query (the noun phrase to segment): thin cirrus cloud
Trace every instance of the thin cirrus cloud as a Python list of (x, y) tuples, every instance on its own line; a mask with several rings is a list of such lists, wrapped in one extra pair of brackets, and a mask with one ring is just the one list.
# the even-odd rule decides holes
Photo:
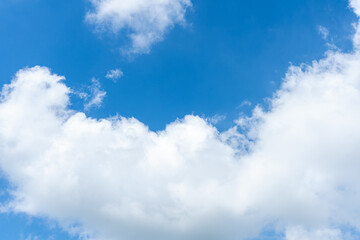
[[(0, 113), (0, 166), (14, 187), (11, 200), (2, 209), (55, 220), (66, 230), (88, 239), (110, 240), (123, 239), (242, 239), (259, 235), (262, 230), (270, 226), (287, 240), (332, 240), (357, 239), (354, 234), (360, 230), (360, 174), (360, 150), (358, 146), (360, 139), (360, 54), (358, 32), (354, 36), (354, 48), (353, 53), (329, 52), (325, 58), (305, 67), (290, 67), (282, 85), (271, 100), (271, 108), (266, 111), (256, 106), (251, 117), (239, 119), (236, 126), (221, 133), (205, 119), (190, 115), (169, 124), (163, 131), (153, 132), (144, 124), (133, 118), (94, 119), (70, 109), (69, 95), (71, 91), (64, 83), (64, 78), (52, 73), (45, 67), (34, 67), (20, 70), (10, 84), (4, 86), (1, 94)], [(358, 15), (360, 11), (360, 0), (350, 2)]]
[(86, 14), (86, 18), (87, 22), (92, 23), (99, 31), (110, 31), (114, 33), (118, 33), (123, 30), (123, 33), (126, 33), (131, 42), (129, 46), (122, 49), (124, 53), (133, 54), (140, 54), (149, 52), (153, 44), (162, 40), (165, 33), (169, 31), (175, 24), (184, 24), (186, 10), (192, 5), (190, 0), (111, 0), (89, 0), (94, 8)]

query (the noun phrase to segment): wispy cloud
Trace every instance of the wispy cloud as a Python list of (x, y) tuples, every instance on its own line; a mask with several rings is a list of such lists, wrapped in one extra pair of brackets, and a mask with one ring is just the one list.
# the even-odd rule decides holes
[(210, 123), (215, 125), (220, 122), (226, 119), (226, 116), (225, 115), (221, 115), (217, 114), (211, 117), (206, 118), (206, 120)]
[(324, 40), (327, 40), (329, 35), (329, 31), (326, 27), (322, 26), (320, 26), (319, 25), (318, 30)]
[(328, 48), (334, 50), (338, 50), (338, 47), (333, 43), (333, 39), (328, 36), (330, 36), (330, 32), (329, 31), (326, 27), (322, 26), (319, 26), (318, 29), (319, 33), (321, 36), (324, 41), (325, 39), (326, 44)]
[(85, 110), (89, 110), (92, 107), (97, 107), (101, 106), (102, 102), (106, 95), (106, 92), (101, 89), (101, 85), (99, 81), (94, 78), (92, 80), (92, 84), (90, 87), (90, 95), (89, 95), (85, 93), (85, 98), (87, 101), (84, 106)]
[(105, 77), (108, 79), (110, 79), (115, 82), (123, 76), (123, 72), (119, 69), (112, 69), (114, 70), (109, 70), (106, 75)]

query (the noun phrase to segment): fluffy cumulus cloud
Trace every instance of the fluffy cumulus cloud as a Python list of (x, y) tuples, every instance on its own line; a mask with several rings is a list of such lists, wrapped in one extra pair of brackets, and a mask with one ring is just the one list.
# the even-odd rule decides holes
[(124, 51), (127, 53), (145, 53), (149, 52), (151, 45), (163, 39), (164, 34), (176, 24), (185, 24), (185, 12), (191, 5), (191, 0), (103, 0), (89, 0), (93, 6), (93, 10), (87, 13), (86, 20), (96, 26), (100, 30), (109, 30), (115, 33), (117, 33), (124, 29), (123, 33), (127, 34), (131, 41), (131, 46)]
[[(12, 200), (4, 205), (7, 210), (55, 220), (65, 229), (86, 239), (106, 240), (167, 239), (241, 239), (258, 235), (265, 229), (271, 229), (288, 240), (345, 240), (356, 239), (356, 232), (360, 232), (360, 147), (360, 51), (356, 46), (356, 35), (353, 53), (329, 52), (327, 57), (308, 66), (290, 68), (280, 89), (275, 93), (268, 111), (256, 106), (251, 117), (239, 119), (236, 126), (224, 132), (220, 132), (205, 119), (190, 115), (169, 124), (163, 131), (155, 132), (149, 130), (147, 126), (133, 118), (91, 119), (81, 112), (76, 112), (70, 109), (69, 95), (71, 91), (65, 84), (64, 78), (52, 73), (46, 67), (37, 67), (20, 70), (9, 84), (3, 87), (0, 106), (0, 167), (12, 185)], [(351, 5), (358, 6), (358, 0)]]

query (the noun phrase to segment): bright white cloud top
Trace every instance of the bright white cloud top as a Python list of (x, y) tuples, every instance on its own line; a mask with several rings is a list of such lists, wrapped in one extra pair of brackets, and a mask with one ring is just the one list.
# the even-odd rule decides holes
[(131, 41), (132, 42), (130, 48), (124, 51), (128, 53), (147, 53), (150, 51), (151, 45), (163, 39), (164, 34), (176, 24), (185, 24), (185, 12), (191, 5), (191, 0), (103, 0), (89, 0), (92, 4), (94, 8), (93, 11), (89, 12), (86, 17), (87, 21), (96, 25), (97, 28), (103, 30), (109, 30), (117, 34), (121, 30), (126, 30)]
[[(8, 210), (56, 220), (67, 230), (96, 239), (238, 239), (249, 236), (255, 236), (265, 227), (271, 225), (289, 240), (329, 240), (354, 239), (351, 232), (360, 230), (360, 147), (360, 51), (356, 46), (352, 53), (330, 52), (325, 59), (313, 62), (311, 66), (290, 68), (282, 85), (271, 101), (271, 107), (267, 112), (257, 107), (250, 118), (239, 119), (237, 126), (225, 132), (220, 132), (204, 119), (191, 115), (170, 124), (161, 132), (152, 132), (142, 123), (132, 118), (91, 119), (81, 112), (75, 112), (69, 108), (69, 95), (71, 91), (64, 83), (64, 78), (52, 73), (46, 67), (37, 67), (20, 70), (9, 85), (5, 85), (1, 93), (0, 114), (0, 166), (14, 187), (13, 200), (7, 205)], [(352, 2), (358, 14), (360, 3)]]

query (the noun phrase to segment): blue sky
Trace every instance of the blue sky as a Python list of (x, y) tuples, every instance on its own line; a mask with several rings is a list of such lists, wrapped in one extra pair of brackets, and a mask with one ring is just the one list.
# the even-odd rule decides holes
[[(243, 101), (249, 101), (255, 104), (262, 102), (263, 98), (270, 97), (278, 87), (290, 63), (294, 64), (307, 63), (322, 57), (327, 49), (325, 42), (319, 33), (318, 27), (323, 26), (329, 29), (330, 37), (339, 48), (349, 50), (353, 29), (351, 25), (355, 18), (346, 1), (315, 0), (297, 1), (230, 1), (220, 4), (215, 1), (194, 1), (192, 9), (187, 12), (187, 27), (177, 26), (166, 34), (164, 41), (154, 44), (150, 54), (128, 57), (121, 54), (119, 50), (126, 40), (109, 34), (94, 34), (92, 26), (84, 22), (85, 12), (91, 6), (85, 1), (5, 1), (0, 4), (1, 16), (1, 56), (2, 68), (0, 80), (6, 84), (18, 69), (37, 65), (48, 66), (59, 74), (66, 76), (68, 85), (74, 88), (86, 88), (94, 76), (99, 80), (108, 94), (101, 109), (91, 109), (88, 115), (105, 117), (118, 113), (126, 117), (134, 116), (147, 124), (154, 130), (163, 129), (166, 124), (189, 113), (208, 116), (219, 114), (228, 116), (227, 127), (243, 109), (238, 109)], [(115, 84), (103, 78), (107, 71), (116, 68), (121, 68), (125, 76)]]
[[(346, 0), (301, 0), (247, 1), (231, 0), (219, 2), (211, 0), (205, 1), (193, 0), (185, 15), (186, 22), (167, 29), (162, 40), (152, 44), (149, 52), (129, 54), (125, 54), (120, 50), (129, 45), (126, 29), (115, 32), (99, 32), (94, 25), (85, 19), (86, 13), (94, 8), (89, 1), (83, 0), (78, 1), (70, 0), (59, 1), (51, 0), (1, 0), (0, 8), (0, 85), (8, 84), (19, 69), (38, 65), (48, 67), (52, 72), (66, 77), (66, 85), (76, 92), (91, 93), (92, 79), (97, 79), (106, 95), (100, 106), (84, 109), (84, 99), (75, 94), (70, 94), (71, 102), (70, 108), (76, 111), (85, 112), (87, 116), (96, 119), (107, 118), (116, 115), (135, 118), (149, 127), (153, 131), (163, 130), (170, 123), (187, 115), (196, 115), (205, 119), (217, 116), (227, 117), (215, 124), (220, 133), (234, 126), (239, 117), (245, 115), (249, 116), (256, 105), (267, 105), (266, 99), (272, 98), (275, 91), (279, 89), (290, 65), (310, 64), (314, 61), (326, 57), (325, 53), (330, 49), (329, 44), (335, 45), (338, 52), (352, 52), (353, 36), (355, 29), (352, 23), (356, 22), (357, 18)], [(62, 221), (45, 212), (38, 214), (17, 213), (9, 212), (0, 215), (0, 239), (16, 240), (55, 239), (78, 239), (78, 234), (72, 236), (57, 224)], [(1, 194), (0, 199), (4, 203), (12, 199), (8, 191), (21, 186), (15, 181), (10, 184), (7, 179), (11, 178), (11, 173), (5, 170), (0, 185)], [(253, 239), (283, 239), (284, 233), (270, 231)], [(123, 76), (115, 82), (105, 77), (108, 71), (113, 69), (121, 69)], [(319, 30), (320, 26), (326, 28), (329, 34), (326, 40)]]

